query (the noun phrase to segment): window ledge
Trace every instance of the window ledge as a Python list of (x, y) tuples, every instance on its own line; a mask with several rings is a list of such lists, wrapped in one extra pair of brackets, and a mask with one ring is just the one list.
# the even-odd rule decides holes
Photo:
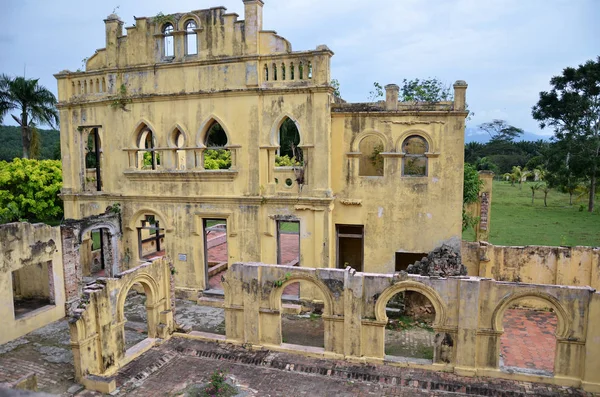
[(233, 181), (238, 175), (238, 170), (128, 170), (123, 172), (125, 176), (134, 181), (174, 181), (178, 182), (187, 181), (197, 181), (201, 182), (206, 181)]

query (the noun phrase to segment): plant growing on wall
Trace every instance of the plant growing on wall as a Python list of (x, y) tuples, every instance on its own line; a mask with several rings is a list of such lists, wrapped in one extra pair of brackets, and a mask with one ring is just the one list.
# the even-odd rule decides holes
[(130, 111), (125, 106), (133, 101), (127, 96), (127, 87), (124, 83), (120, 85), (118, 94), (114, 97), (110, 105), (113, 109), (120, 109), (124, 111)]

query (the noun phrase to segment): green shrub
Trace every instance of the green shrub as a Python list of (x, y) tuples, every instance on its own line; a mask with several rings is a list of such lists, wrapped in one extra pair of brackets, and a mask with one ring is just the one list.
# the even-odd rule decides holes
[(290, 158), (287, 154), (283, 156), (276, 156), (275, 161), (276, 167), (293, 166), (301, 166), (302, 162), (297, 160), (295, 157)]
[(61, 219), (63, 214), (62, 202), (58, 196), (62, 187), (62, 177), (61, 162), (57, 160), (36, 160), (15, 158), (12, 162), (0, 161), (0, 223), (4, 223), (16, 221), (23, 219), (31, 221), (48, 221)]
[(207, 149), (204, 153), (204, 168), (208, 170), (227, 169), (231, 168), (231, 152), (226, 149)]

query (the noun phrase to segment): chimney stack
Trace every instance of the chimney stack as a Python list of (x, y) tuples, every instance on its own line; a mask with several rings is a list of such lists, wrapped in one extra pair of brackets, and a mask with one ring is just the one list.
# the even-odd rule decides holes
[(386, 94), (386, 110), (391, 111), (398, 111), (399, 86), (395, 84), (389, 84), (385, 86)]
[(453, 84), (454, 92), (454, 111), (466, 111), (466, 91), (468, 84), (463, 80), (458, 80)]

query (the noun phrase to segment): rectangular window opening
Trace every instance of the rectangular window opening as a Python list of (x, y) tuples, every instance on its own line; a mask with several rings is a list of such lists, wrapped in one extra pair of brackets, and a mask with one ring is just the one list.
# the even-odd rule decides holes
[(406, 271), (408, 266), (415, 263), (416, 261), (420, 261), (422, 258), (427, 257), (427, 253), (402, 252), (401, 252), (395, 252), (395, 271), (398, 272), (402, 271)]
[(52, 261), (34, 264), (19, 269), (12, 272), (12, 286), (14, 315), (15, 319), (21, 318), (39, 309), (49, 306), (55, 305), (55, 297), (53, 267)]
[(343, 269), (349, 266), (357, 271), (362, 272), (364, 268), (364, 225), (336, 225), (337, 247), (337, 267)]

